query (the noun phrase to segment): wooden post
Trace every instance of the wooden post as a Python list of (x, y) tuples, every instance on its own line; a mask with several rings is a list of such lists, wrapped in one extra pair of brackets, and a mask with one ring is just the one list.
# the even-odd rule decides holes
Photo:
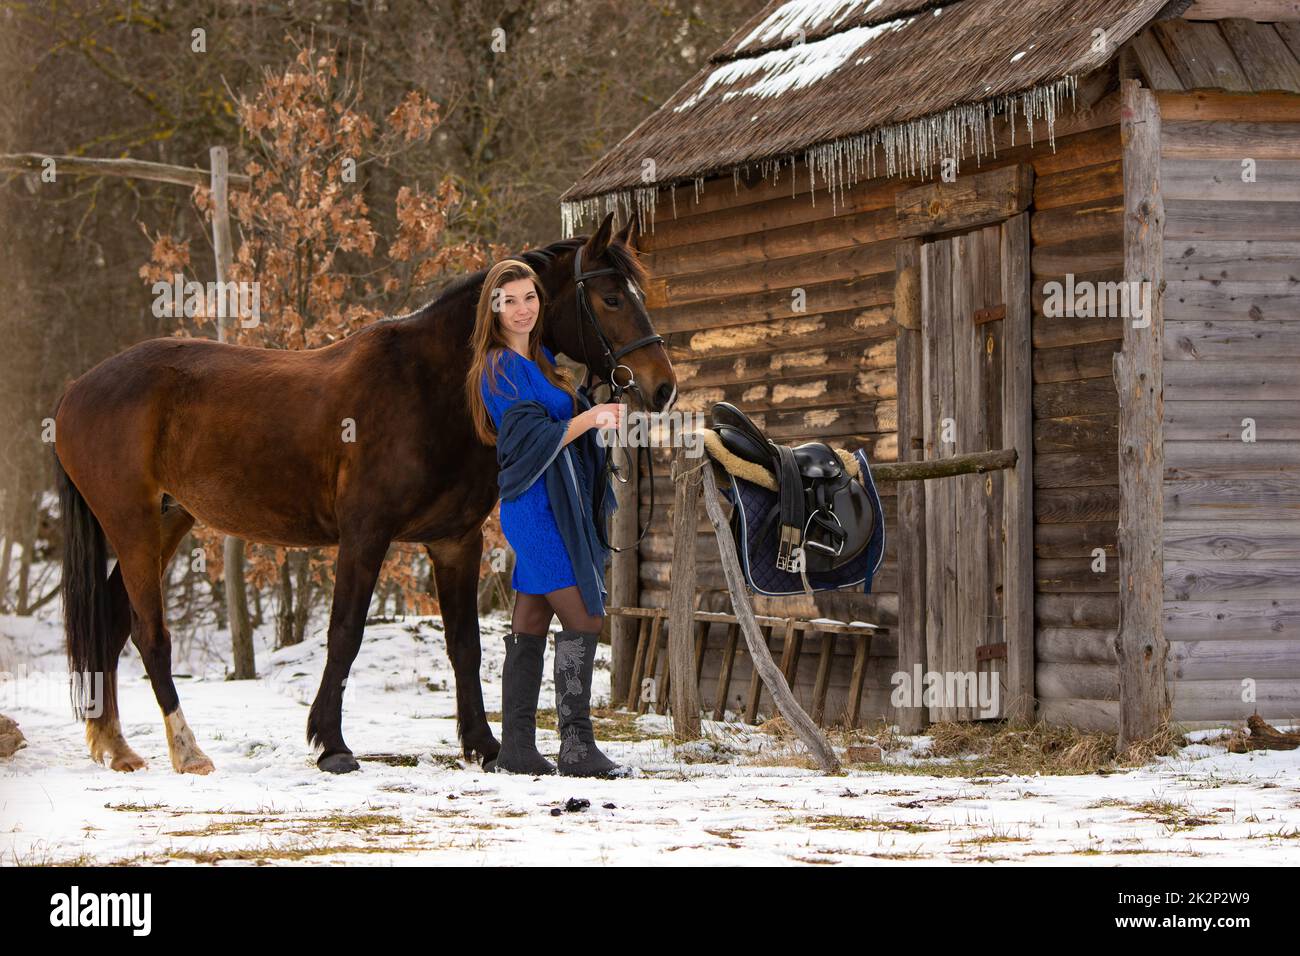
[[(223, 545), (223, 569), (228, 621), (230, 626), (233, 654), (234, 679), (252, 679), (256, 677), (255, 661), (244, 574), (244, 542), (233, 536), (226, 536)], [(213, 241), (216, 264), (216, 282), (221, 283), (229, 282), (232, 254), (228, 200), (228, 157), (225, 147), (215, 146), (210, 149), (211, 171), (211, 195), (213, 206)], [(228, 338), (228, 323), (233, 317), (217, 318), (218, 341), (225, 342)]]
[(1003, 542), (1004, 565), (1003, 602), (1005, 629), (1007, 698), (1001, 710), (1008, 720), (1031, 721), (1035, 718), (1034, 691), (1035, 646), (1034, 619), (1032, 363), (1032, 323), (1029, 213), (1022, 213), (1007, 219), (1000, 232), (1001, 281), (1006, 313), (1003, 323), (1002, 416), (1002, 445), (1018, 450), (1018, 462), (1003, 474)]
[[(625, 699), (629, 696), (638, 636), (638, 621), (632, 617), (617, 616), (611, 622), (611, 700)], [(633, 456), (627, 483), (614, 482), (617, 504), (613, 517), (610, 542), (621, 547), (635, 540), (638, 527), (639, 495), (639, 457)], [(616, 606), (639, 607), (638, 578), (639, 549), (629, 548), (611, 555), (610, 603)]]
[(672, 473), (674, 489), (673, 539), (670, 585), (667, 683), (671, 694), (670, 705), (675, 741), (697, 740), (701, 735), (700, 706), (695, 671), (694, 625), (698, 512), (702, 466), (708, 465), (706, 456), (688, 456), (686, 448), (679, 448), (673, 464)]
[(777, 707), (823, 772), (836, 774), (841, 768), (833, 749), (817, 726), (799, 705), (761, 637), (747, 592), (731, 532), (724, 517), (712, 464), (701, 468), (706, 508), (719, 546), (722, 565), (735, 611), (754, 665), (775, 701)]
[[(920, 266), (920, 239), (901, 240), (896, 247), (896, 280), (894, 312), (897, 332), (898, 456), (904, 462), (920, 462), (924, 457)], [(927, 668), (925, 603), (926, 559), (925, 490), (923, 481), (903, 481), (897, 486), (897, 542), (899, 567), (898, 670), (910, 676), (918, 665), (923, 673)], [(918, 734), (928, 725), (928, 707), (904, 706), (894, 716), (902, 734)], [(819, 671), (819, 681), (826, 678)]]
[(1169, 716), (1169, 696), (1164, 672), (1168, 650), (1162, 627), (1163, 593), (1162, 526), (1163, 522), (1162, 359), (1164, 205), (1160, 188), (1160, 115), (1155, 96), (1131, 78), (1121, 83), (1121, 134), (1125, 200), (1124, 223), (1125, 281), (1129, 289), (1142, 291), (1135, 298), (1148, 304), (1146, 317), (1123, 316), (1123, 349), (1114, 356), (1113, 369), (1119, 402), (1119, 619), (1116, 646), (1119, 663), (1120, 747), (1153, 734)]

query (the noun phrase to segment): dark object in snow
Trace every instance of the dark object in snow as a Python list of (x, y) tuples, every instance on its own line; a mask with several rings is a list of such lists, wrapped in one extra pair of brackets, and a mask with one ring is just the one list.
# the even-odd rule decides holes
[(1293, 750), (1300, 746), (1300, 733), (1281, 732), (1267, 723), (1257, 714), (1252, 714), (1247, 721), (1248, 735), (1239, 733), (1228, 742), (1227, 748), (1230, 753), (1241, 753), (1256, 750)]
[(590, 808), (590, 801), (584, 798), (569, 798), (566, 803), (564, 808), (565, 812), (578, 812)]
[(17, 724), (10, 718), (0, 715), (0, 759), (7, 759), (19, 750), (28, 746)]
[(561, 816), (564, 811), (557, 807), (558, 808), (552, 808), (550, 812), (551, 816)]
[(603, 804), (603, 808), (608, 809), (614, 809), (616, 808), (615, 804), (611, 802), (606, 802), (608, 803)]

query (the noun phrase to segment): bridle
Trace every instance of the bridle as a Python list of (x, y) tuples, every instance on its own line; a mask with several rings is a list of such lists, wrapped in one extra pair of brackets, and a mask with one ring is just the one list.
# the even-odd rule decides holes
[[(591, 395), (593, 364), (589, 359), (585, 342), (585, 327), (590, 324), (600, 344), (602, 363), (608, 371), (599, 376), (610, 389), (609, 402), (618, 402), (625, 393), (634, 393), (639, 399), (643, 410), (648, 411), (648, 403), (629, 366), (619, 363), (622, 357), (637, 349), (665, 341), (659, 334), (646, 335), (615, 350), (602, 329), (591, 307), (586, 291), (586, 280), (603, 275), (614, 275), (624, 278), (620, 270), (610, 267), (583, 271), (581, 245), (574, 252), (574, 277), (580, 350), (587, 368), (581, 387)], [(648, 445), (643, 444), (636, 454), (645, 453), (650, 484), (650, 507), (646, 524), (633, 543), (622, 548), (614, 548), (606, 538), (603, 519), (603, 504), (607, 480), (610, 476), (625, 485), (631, 477), (623, 477), (611, 454), (609, 446), (605, 446), (605, 460), (596, 484), (593, 515), (598, 537), (603, 547), (615, 552), (636, 549), (653, 521), (654, 503), (654, 483), (653, 458)], [(618, 369), (626, 370), (628, 380), (621, 385), (616, 381)], [(638, 507), (638, 502), (631, 502), (630, 507)], [(632, 467), (639, 467), (639, 458)]]

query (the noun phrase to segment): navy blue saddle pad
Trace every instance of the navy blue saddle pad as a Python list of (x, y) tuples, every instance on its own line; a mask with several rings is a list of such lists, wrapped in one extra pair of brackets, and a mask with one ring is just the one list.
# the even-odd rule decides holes
[[(731, 524), (746, 582), (754, 592), (772, 597), (805, 593), (800, 574), (776, 568), (780, 522), (767, 522), (764, 530), (764, 519), (778, 503), (778, 493), (767, 489), (729, 473), (730, 486), (721, 488), (722, 495), (735, 507)], [(869, 464), (863, 451), (859, 449), (853, 453), (860, 465), (859, 479), (867, 490), (875, 518), (873, 531), (867, 546), (857, 558), (830, 572), (806, 574), (812, 591), (832, 590), (861, 585), (864, 593), (870, 593), (873, 579), (883, 560), (885, 541), (885, 523), (879, 495), (871, 476)]]

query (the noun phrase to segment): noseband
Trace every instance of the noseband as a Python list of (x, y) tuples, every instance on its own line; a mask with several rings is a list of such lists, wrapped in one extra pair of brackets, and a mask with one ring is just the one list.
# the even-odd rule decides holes
[[(586, 280), (603, 275), (623, 276), (619, 270), (609, 267), (584, 272), (582, 266), (582, 247), (577, 247), (574, 258), (574, 278), (577, 306), (580, 349), (588, 368), (581, 387), (591, 395), (593, 365), (589, 360), (585, 339), (587, 324), (593, 329), (601, 348), (601, 360), (605, 370), (600, 376), (610, 389), (609, 402), (618, 402), (625, 393), (634, 393), (640, 401), (643, 410), (648, 411), (648, 402), (636, 382), (631, 367), (619, 363), (622, 357), (639, 348), (663, 342), (662, 336), (655, 334), (644, 336), (615, 350), (601, 328), (589, 302), (586, 290)], [(625, 485), (629, 480), (615, 463), (609, 446), (605, 446), (605, 459), (595, 492), (593, 516), (599, 540), (604, 547), (617, 553), (637, 548), (653, 521), (654, 503), (654, 483), (653, 458), (648, 445), (643, 445), (638, 451), (637, 465), (644, 452), (650, 484), (650, 508), (646, 524), (633, 543), (622, 548), (615, 548), (607, 541), (602, 518), (606, 479), (611, 476)], [(620, 368), (626, 372), (627, 380), (620, 385), (616, 373)], [(635, 500), (630, 506), (637, 507)]]

